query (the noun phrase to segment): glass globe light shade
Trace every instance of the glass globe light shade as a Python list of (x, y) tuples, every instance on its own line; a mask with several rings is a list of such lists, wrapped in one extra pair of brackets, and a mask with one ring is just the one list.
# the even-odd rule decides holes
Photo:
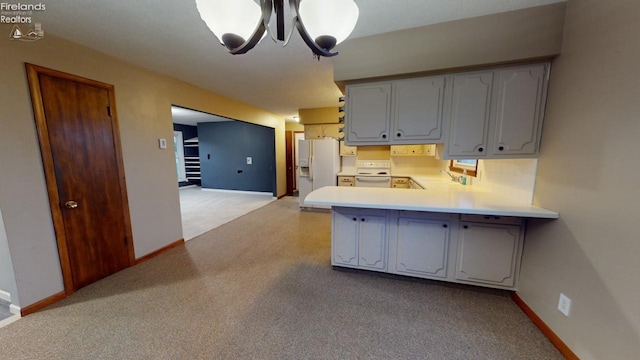
[[(251, 37), (257, 27), (262, 21), (262, 14), (261, 7), (254, 0), (196, 0), (196, 5), (202, 19), (218, 39), (223, 44), (229, 48), (235, 48)], [(231, 34), (232, 41), (230, 44), (228, 36), (223, 39), (226, 34)]]
[(322, 47), (320, 39), (330, 37), (335, 39), (335, 45), (339, 44), (349, 36), (355, 27), (359, 14), (359, 10), (357, 4), (352, 0), (301, 0), (299, 7), (299, 16), (307, 32), (311, 38)]

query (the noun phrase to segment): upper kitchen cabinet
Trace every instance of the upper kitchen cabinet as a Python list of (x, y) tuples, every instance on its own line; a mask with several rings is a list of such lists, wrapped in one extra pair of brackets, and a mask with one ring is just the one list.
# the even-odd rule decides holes
[(497, 100), (494, 117), (495, 127), (493, 131), (493, 139), (490, 150), (492, 157), (503, 155), (537, 156), (540, 139), (546, 99), (548, 64), (537, 65), (502, 69), (497, 72)]
[(346, 87), (347, 99), (346, 107), (345, 140), (347, 145), (355, 145), (388, 144), (390, 139), (389, 132), (391, 120), (392, 107), (391, 103), (392, 95), (392, 86), (390, 82), (380, 83), (354, 85)]
[(394, 111), (393, 122), (393, 142), (410, 144), (423, 143), (433, 143), (442, 141), (442, 131), (443, 111), (445, 92), (445, 76), (435, 76), (395, 81), (393, 91), (393, 107)]
[(351, 145), (410, 144), (436, 143), (442, 141), (443, 129), (443, 113), (445, 93), (445, 76), (433, 76), (369, 84), (360, 84), (347, 86), (346, 121), (346, 144)]
[(447, 145), (447, 155), (468, 158), (485, 157), (487, 147), (487, 138), (491, 113), (492, 92), (494, 73), (493, 71), (484, 72), (459, 74), (452, 77), (451, 100), (448, 114), (450, 127)]
[(549, 63), (495, 69), (491, 71), (459, 74), (453, 76), (450, 102), (445, 115), (449, 121), (449, 136), (446, 142), (443, 158), (447, 159), (464, 158), (519, 158), (536, 157), (538, 153), (545, 105)]

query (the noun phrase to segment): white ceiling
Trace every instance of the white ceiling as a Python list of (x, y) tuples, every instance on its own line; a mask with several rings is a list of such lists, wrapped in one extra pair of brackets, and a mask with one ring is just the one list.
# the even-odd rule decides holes
[[(317, 61), (296, 32), (285, 48), (267, 38), (246, 54), (233, 56), (227, 53), (201, 19), (196, 9), (195, 0), (180, 1), (170, 0), (41, 0), (46, 6), (46, 11), (34, 13), (34, 21), (40, 21), (46, 33), (64, 38), (132, 63), (269, 111), (285, 118), (291, 118), (299, 109), (336, 106), (340, 92), (333, 82), (332, 58), (326, 58)], [(355, 0), (360, 10), (360, 17), (351, 38), (355, 38), (453, 20), (561, 2), (566, 0)], [(285, 20), (287, 28), (290, 20)]]

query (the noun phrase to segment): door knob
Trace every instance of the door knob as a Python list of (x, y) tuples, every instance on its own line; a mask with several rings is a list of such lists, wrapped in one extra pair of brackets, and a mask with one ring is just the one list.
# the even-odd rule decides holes
[(78, 203), (75, 201), (70, 200), (65, 203), (65, 206), (70, 209), (74, 209), (78, 207)]

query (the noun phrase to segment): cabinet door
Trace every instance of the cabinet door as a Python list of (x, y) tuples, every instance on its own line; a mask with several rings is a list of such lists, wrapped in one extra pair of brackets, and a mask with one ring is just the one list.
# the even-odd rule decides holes
[(498, 96), (496, 107), (494, 137), (491, 152), (495, 155), (536, 155), (538, 148), (546, 95), (546, 64), (504, 69), (498, 72), (497, 86)]
[(449, 222), (414, 218), (401, 216), (398, 220), (397, 234), (395, 245), (395, 265), (391, 272), (419, 277), (434, 278), (446, 278), (447, 272), (449, 241)]
[(516, 271), (519, 261), (521, 245), (520, 227), (513, 225), (461, 222), (458, 241), (458, 247), (455, 278), (459, 280), (483, 283), (503, 287), (513, 287), (517, 276)]
[(341, 141), (340, 144), (340, 155), (343, 156), (356, 156), (357, 154), (357, 147), (355, 146), (351, 146), (345, 145), (343, 141)]
[(448, 156), (475, 158), (483, 156), (487, 153), (487, 140), (491, 111), (493, 78), (494, 72), (477, 73), (454, 75), (452, 79), (452, 93), (449, 113), (450, 129), (448, 145)]
[(304, 125), (304, 135), (305, 139), (309, 140), (312, 139), (319, 139), (323, 138), (323, 130), (322, 125)]
[(445, 91), (445, 76), (435, 76), (396, 81), (394, 91), (394, 108), (393, 141), (410, 143), (414, 141), (440, 141), (442, 137), (442, 126)]
[(332, 215), (333, 219), (332, 250), (332, 264), (337, 265), (358, 266), (358, 237), (359, 219), (357, 214), (353, 213), (347, 213), (336, 210), (334, 210)]
[(391, 83), (375, 83), (377, 84), (355, 85), (347, 87), (347, 112), (345, 126), (346, 130), (345, 139), (348, 145), (363, 143), (388, 143), (390, 139), (389, 133), (391, 114)]
[(358, 265), (363, 268), (382, 270), (386, 270), (386, 253), (387, 235), (386, 216), (370, 215), (361, 215), (359, 219), (359, 233), (358, 240), (359, 244), (358, 249), (359, 258)]

